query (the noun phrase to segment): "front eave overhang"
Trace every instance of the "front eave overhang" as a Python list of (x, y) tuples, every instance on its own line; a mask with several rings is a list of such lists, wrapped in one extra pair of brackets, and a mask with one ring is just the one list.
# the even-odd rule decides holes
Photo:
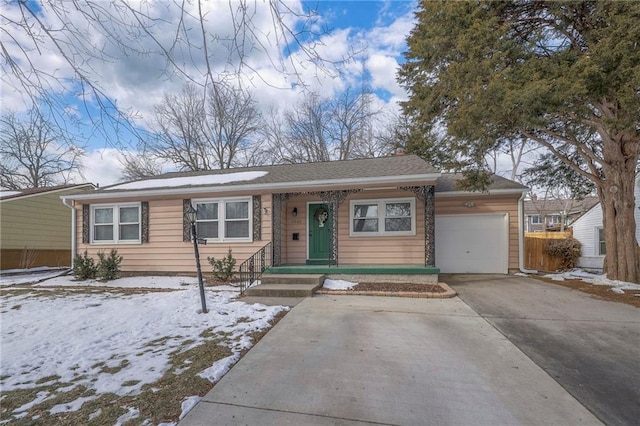
[(524, 193), (528, 192), (529, 188), (514, 188), (512, 189), (502, 189), (490, 190), (487, 192), (459, 191), (436, 192), (434, 196), (443, 198), (450, 197), (457, 197), (461, 196), (465, 197), (478, 196), (487, 196), (510, 195), (520, 195)]
[[(74, 191), (84, 187), (90, 186), (95, 187), (92, 183), (87, 183), (85, 184), (79, 184), (74, 186), (47, 191), (40, 192), (29, 194), (21, 195), (17, 194), (13, 196), (9, 196), (6, 198), (0, 200), (0, 202), (6, 202), (18, 200), (23, 200), (34, 197), (54, 194), (59, 192), (68, 191)], [(61, 198), (68, 197), (63, 195)]]
[(309, 192), (313, 191), (347, 189), (378, 185), (410, 186), (415, 185), (435, 185), (435, 181), (440, 177), (441, 173), (432, 173), (428, 174), (420, 174), (347, 179), (335, 179), (312, 181), (285, 182), (254, 184), (235, 184), (220, 186), (213, 185), (199, 186), (187, 186), (171, 188), (147, 189), (123, 191), (108, 191), (85, 194), (78, 194), (60, 197), (64, 199), (77, 200), (96, 200), (130, 198), (144, 198), (162, 196), (184, 195), (191, 194), (195, 195), (209, 193), (223, 193), (243, 191), (248, 192)]

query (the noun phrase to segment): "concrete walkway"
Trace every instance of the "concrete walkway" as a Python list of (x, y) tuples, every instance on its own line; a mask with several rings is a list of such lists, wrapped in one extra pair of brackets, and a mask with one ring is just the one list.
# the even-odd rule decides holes
[(587, 410), (500, 333), (458, 298), (441, 300), (353, 296), (316, 296), (302, 301), (244, 357), (182, 421), (181, 426), (206, 425), (353, 425), (374, 424), (397, 425), (600, 424)]
[(621, 303), (606, 301), (579, 291), (529, 278), (509, 276), (471, 275), (442, 276), (458, 293), (460, 298), (496, 328), (604, 422), (610, 425), (631, 425), (640, 423), (640, 309)]

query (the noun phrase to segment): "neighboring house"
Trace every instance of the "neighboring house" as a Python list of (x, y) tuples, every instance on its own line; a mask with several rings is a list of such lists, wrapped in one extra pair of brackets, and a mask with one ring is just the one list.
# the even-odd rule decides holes
[(0, 266), (2, 270), (44, 266), (71, 266), (71, 220), (72, 212), (71, 208), (61, 203), (60, 197), (80, 192), (93, 191), (94, 185), (86, 184), (57, 186), (27, 189), (19, 191), (0, 191)]
[(203, 263), (208, 268), (206, 257), (223, 257), (229, 248), (239, 264), (267, 245), (271, 245), (273, 265), (325, 265), (332, 270), (360, 270), (364, 267), (397, 267), (397, 273), (467, 272), (502, 273), (519, 268), (522, 221), (518, 219), (525, 187), (496, 175), (488, 193), (457, 192), (455, 185), (458, 176), (442, 174), (417, 156), (404, 155), (381, 158), (268, 166), (185, 173), (172, 173), (144, 180), (104, 187), (93, 192), (64, 197), (76, 205), (77, 253), (87, 251), (91, 256), (114, 248), (123, 256), (122, 269), (126, 272), (194, 272), (194, 261), (189, 225), (183, 214), (192, 205), (197, 208), (197, 234), (208, 243), (199, 247)]
[[(573, 223), (573, 237), (580, 241), (581, 245), (581, 256), (578, 260), (577, 266), (582, 268), (602, 270), (604, 265), (604, 258), (606, 252), (603, 228), (603, 215), (601, 205), (599, 202)], [(634, 213), (636, 225), (636, 239), (640, 244), (640, 202), (640, 174), (636, 178), (634, 193), (635, 201), (635, 206)]]
[(598, 198), (593, 196), (588, 196), (581, 200), (568, 199), (564, 200), (556, 199), (545, 199), (537, 198), (524, 201), (525, 221), (525, 232), (561, 231), (563, 227), (561, 226), (563, 222), (565, 228), (571, 225), (579, 217), (598, 203)]

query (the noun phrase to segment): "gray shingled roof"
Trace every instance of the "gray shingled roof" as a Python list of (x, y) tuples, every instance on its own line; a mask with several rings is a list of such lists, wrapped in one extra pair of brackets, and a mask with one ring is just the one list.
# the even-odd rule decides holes
[[(149, 179), (164, 179), (244, 172), (259, 171), (268, 172), (264, 176), (248, 181), (233, 182), (214, 185), (222, 187), (248, 183), (252, 185), (268, 184), (323, 181), (338, 179), (355, 179), (417, 175), (436, 174), (440, 172), (416, 155), (400, 155), (398, 156), (325, 162), (293, 164), (262, 166), (198, 172), (175, 172), (156, 176)], [(119, 184), (103, 187), (98, 192), (109, 192), (113, 191), (124, 192), (129, 190), (117, 188)], [(173, 188), (176, 186), (167, 186), (163, 188)], [(187, 185), (188, 188), (196, 185)], [(210, 184), (202, 186), (213, 186)]]
[[(458, 182), (463, 178), (463, 175), (459, 173), (442, 173), (442, 176), (437, 181), (435, 188), (435, 192), (449, 192), (460, 191), (457, 187)], [(487, 189), (490, 191), (501, 190), (524, 190), (528, 188), (526, 186), (516, 182), (494, 174), (491, 178), (492, 182)]]
[(89, 185), (94, 185), (90, 183), (83, 183), (81, 184), (69, 184), (53, 186), (46, 187), (30, 188), (19, 190), (18, 189), (19, 193), (10, 195), (2, 196), (0, 192), (0, 200), (6, 200), (23, 197), (31, 195), (40, 194), (56, 191), (68, 189), (78, 188)]
[(568, 203), (567, 200), (547, 199), (539, 198), (535, 201), (529, 200), (525, 200), (524, 205), (524, 210), (525, 214), (557, 214), (568, 207), (572, 210), (568, 213), (578, 213), (582, 214), (590, 209), (599, 202), (599, 198), (595, 196), (588, 196), (581, 200), (571, 200)]

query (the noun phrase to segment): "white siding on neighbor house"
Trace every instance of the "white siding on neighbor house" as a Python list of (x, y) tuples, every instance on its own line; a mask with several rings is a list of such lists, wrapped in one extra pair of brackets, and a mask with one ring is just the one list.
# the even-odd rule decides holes
[[(597, 244), (597, 229), (603, 226), (603, 217), (601, 205), (598, 203), (590, 210), (585, 214), (576, 220), (573, 225), (573, 236), (582, 243), (581, 256), (578, 260), (578, 267), (586, 268), (603, 269), (603, 264), (604, 256), (599, 256)], [(636, 239), (640, 244), (640, 176), (637, 176), (634, 192), (635, 202), (634, 214), (636, 225)]]
[(581, 242), (581, 256), (578, 261), (577, 267), (587, 268), (602, 269), (604, 257), (599, 255), (597, 249), (597, 229), (603, 225), (601, 204), (598, 204), (573, 223), (573, 237)]

